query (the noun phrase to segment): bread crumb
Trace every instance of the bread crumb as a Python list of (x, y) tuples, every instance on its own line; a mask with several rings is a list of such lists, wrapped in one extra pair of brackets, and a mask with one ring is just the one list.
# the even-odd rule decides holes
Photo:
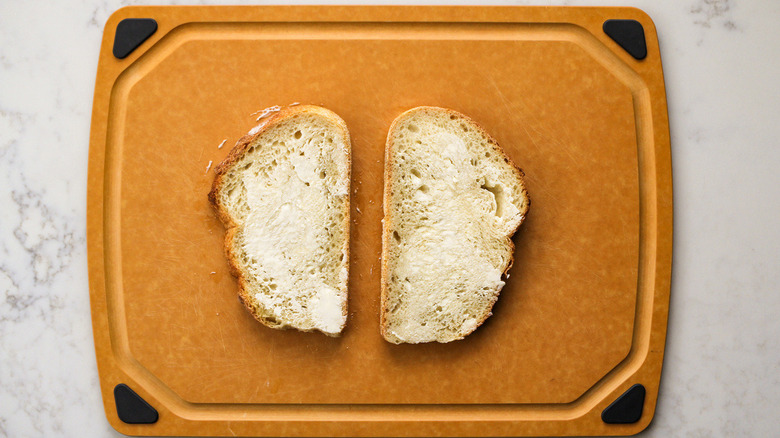
[(357, 213), (358, 213), (362, 214), (360, 209), (358, 208), (360, 207), (356, 207), (356, 209)]
[(254, 135), (256, 134), (265, 126), (266, 122), (267, 121), (263, 121), (253, 128), (247, 133), (250, 135)]
[(288, 105), (289, 106), (295, 106), (300, 105), (300, 102), (294, 102)]
[(209, 274), (213, 274), (212, 275), (217, 273), (214, 271), (213, 271)]
[(213, 161), (211, 160), (210, 160), (206, 168), (206, 173), (208, 173), (212, 165)]
[(218, 147), (218, 149), (220, 149), (224, 146), (227, 141), (227, 139), (224, 139), (220, 144)]
[(259, 114), (256, 120), (257, 121), (259, 121), (264, 118), (267, 117), (272, 114), (280, 111), (281, 107), (279, 105), (275, 105), (270, 107), (269, 107), (251, 114), (253, 116), (257, 114)]

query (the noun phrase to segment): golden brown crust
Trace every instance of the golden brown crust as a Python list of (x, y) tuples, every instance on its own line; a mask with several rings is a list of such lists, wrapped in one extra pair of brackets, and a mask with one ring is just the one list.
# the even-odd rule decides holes
[[(478, 123), (466, 115), (450, 109), (430, 106), (421, 106), (407, 110), (394, 119), (388, 131), (385, 152), (383, 209), (384, 217), (382, 239), (382, 260), (380, 300), (380, 333), (387, 341), (387, 319), (386, 315), (387, 287), (387, 266), (389, 231), (393, 229), (392, 218), (390, 214), (390, 195), (393, 189), (393, 182), (389, 175), (393, 167), (393, 156), (392, 152), (394, 145), (392, 135), (397, 124), (404, 120), (410, 113), (419, 111), (444, 112), (449, 115), (466, 121), (476, 127), (481, 135), (483, 135), (496, 153), (503, 157), (505, 162), (514, 170), (522, 188), (522, 194), (527, 201), (521, 208), (521, 219), (513, 231), (507, 235), (506, 239), (510, 249), (510, 259), (502, 275), (506, 276), (514, 261), (515, 244), (511, 239), (524, 221), (530, 206), (531, 201), (527, 191), (524, 178), (525, 174), (521, 168), (517, 166), (499, 145), (497, 141)], [(475, 328), (464, 336), (474, 332), (492, 315), (492, 311), (488, 311), (481, 320), (477, 322)], [(491, 303), (490, 310), (497, 301), (500, 291), (494, 297)]]
[[(261, 313), (247, 292), (248, 288), (246, 278), (237, 261), (237, 257), (232, 253), (233, 243), (238, 225), (236, 221), (220, 203), (217, 194), (222, 189), (224, 176), (240, 159), (254, 141), (272, 128), (299, 114), (315, 112), (325, 117), (341, 128), (344, 135), (344, 143), (347, 147), (346, 151), (348, 179), (351, 178), (351, 141), (346, 124), (343, 120), (330, 110), (314, 105), (297, 105), (286, 107), (262, 120), (258, 126), (253, 129), (255, 131), (241, 137), (223, 161), (214, 168), (215, 178), (208, 196), (209, 201), (226, 230), (224, 249), (231, 274), (237, 278), (239, 288), (238, 295), (241, 302), (253, 317), (268, 327), (280, 329), (286, 329), (292, 327), (284, 323), (268, 319)], [(349, 245), (350, 239), (350, 185), (348, 185), (346, 201), (342, 210), (344, 216), (342, 231), (346, 237), (343, 250), (345, 255), (347, 281), (342, 291), (348, 298), (349, 261), (350, 257)], [(346, 299), (342, 308), (342, 314), (348, 318), (348, 304)], [(336, 336), (340, 335), (321, 332), (329, 336)], [(300, 331), (316, 331), (316, 329)]]

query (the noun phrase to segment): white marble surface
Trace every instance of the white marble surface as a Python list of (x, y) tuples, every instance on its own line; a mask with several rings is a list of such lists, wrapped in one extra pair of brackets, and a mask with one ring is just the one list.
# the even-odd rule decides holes
[[(675, 248), (669, 335), (660, 396), (655, 419), (643, 436), (778, 436), (780, 424), (780, 216), (780, 1), (773, 0), (602, 1), (539, 2), (535, 4), (608, 5), (628, 4), (642, 8), (654, 19), (659, 33), (667, 87), (672, 139), (675, 205)], [(82, 0), (74, 2), (0, 2), (0, 435), (13, 437), (70, 436), (119, 436), (106, 422), (100, 397), (90, 321), (85, 242), (86, 177), (91, 106), (102, 28), (110, 13), (129, 2), (112, 0)], [(520, 1), (495, 4), (530, 4)]]

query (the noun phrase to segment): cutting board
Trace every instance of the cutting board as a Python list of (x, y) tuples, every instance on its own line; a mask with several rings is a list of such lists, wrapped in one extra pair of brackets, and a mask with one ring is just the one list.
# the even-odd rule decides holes
[[(96, 353), (106, 415), (113, 428), (130, 435), (390, 436), (625, 435), (642, 431), (653, 419), (662, 364), (668, 312), (672, 245), (672, 181), (666, 99), (656, 30), (650, 18), (640, 10), (625, 8), (477, 7), (241, 7), (129, 7), (115, 12), (106, 24), (97, 72), (90, 143), (87, 225), (91, 304)], [(388, 126), (399, 113), (419, 105), (443, 106), (462, 112), (482, 125), (525, 172), (532, 206), (515, 239), (515, 263), (491, 318), (467, 339), (447, 344), (390, 345), (379, 334), (383, 153)], [(265, 328), (243, 309), (223, 252), (224, 229), (207, 202), (215, 167), (238, 139), (255, 125), (259, 109), (296, 103), (318, 104), (337, 112), (348, 124), (353, 142), (349, 307), (348, 325), (341, 338)]]

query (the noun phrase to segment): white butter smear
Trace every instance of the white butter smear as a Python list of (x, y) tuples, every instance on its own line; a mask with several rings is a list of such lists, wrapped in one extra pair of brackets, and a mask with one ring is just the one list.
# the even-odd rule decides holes
[(325, 158), (316, 144), (287, 145), (296, 151), (283, 157), (275, 157), (278, 163), (268, 170), (268, 177), (257, 174), (257, 164), (245, 170), (243, 179), (246, 187), (249, 212), (243, 232), (243, 245), (247, 253), (258, 256), (258, 263), (251, 268), (258, 278), (274, 278), (274, 288), (255, 295), (256, 300), (278, 318), (283, 316), (277, 313), (288, 306), (294, 315), (283, 319), (311, 318), (312, 327), (327, 333), (338, 333), (345, 323), (346, 317), (342, 311), (345, 298), (335, 286), (341, 287), (346, 281), (338, 278), (338, 285), (327, 285), (323, 274), (309, 272), (307, 268), (314, 261), (322, 259), (324, 252), (318, 248), (326, 246), (329, 238), (320, 218), (328, 217), (328, 198), (335, 195), (329, 191), (316, 168)]

